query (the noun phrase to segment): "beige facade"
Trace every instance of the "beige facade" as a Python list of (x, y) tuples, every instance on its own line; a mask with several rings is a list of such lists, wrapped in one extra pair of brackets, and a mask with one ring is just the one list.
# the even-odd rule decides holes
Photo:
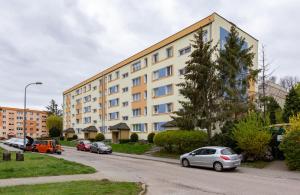
[[(214, 12), (213, 14), (167, 38), (107, 69), (67, 90), (63, 93), (64, 99), (64, 129), (73, 127), (80, 138), (85, 136), (81, 130), (88, 126), (92, 125), (105, 134), (106, 139), (112, 139), (112, 133), (108, 128), (119, 123), (126, 123), (130, 128), (130, 133), (134, 132), (138, 133), (140, 139), (146, 139), (149, 132), (158, 132), (165, 129), (160, 126), (171, 120), (171, 113), (181, 108), (178, 101), (184, 99), (179, 93), (177, 84), (183, 81), (184, 68), (192, 50), (191, 43), (194, 33), (202, 27), (206, 33), (205, 40), (213, 40), (213, 44), (220, 44), (220, 38), (221, 30), (228, 32), (232, 24)], [(257, 68), (257, 59), (258, 41), (242, 30), (238, 29), (240, 36), (245, 37), (248, 46), (253, 46), (253, 52), (256, 54), (254, 60), (254, 67)], [(254, 85), (248, 90), (251, 92), (257, 91)]]
[[(21, 138), (24, 136), (24, 131), (23, 127), (24, 123), (24, 109), (7, 107), (0, 107), (0, 137), (8, 138), (12, 137), (16, 137)], [(35, 138), (48, 136), (48, 131), (46, 127), (47, 112), (43, 111), (33, 110), (27, 109), (27, 113), (26, 128), (27, 129), (26, 134), (31, 137)]]

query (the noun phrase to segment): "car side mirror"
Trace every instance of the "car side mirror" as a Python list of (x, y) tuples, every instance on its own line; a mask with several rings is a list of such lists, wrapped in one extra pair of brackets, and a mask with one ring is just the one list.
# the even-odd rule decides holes
[(197, 154), (195, 152), (191, 152), (190, 155), (195, 156)]

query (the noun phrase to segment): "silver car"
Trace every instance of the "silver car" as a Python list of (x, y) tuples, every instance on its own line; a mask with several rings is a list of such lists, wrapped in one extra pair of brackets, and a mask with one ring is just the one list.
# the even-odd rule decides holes
[(111, 146), (109, 146), (105, 144), (102, 142), (93, 142), (90, 146), (90, 152), (95, 152), (99, 154), (102, 153), (112, 153), (112, 149)]
[(240, 165), (241, 161), (240, 157), (230, 148), (226, 147), (212, 146), (207, 146), (209, 147), (204, 147), (200, 148), (188, 153), (184, 154), (180, 156), (180, 159), (182, 166), (187, 167), (192, 166), (196, 166), (212, 168), (217, 171), (221, 171), (224, 169), (234, 169)]

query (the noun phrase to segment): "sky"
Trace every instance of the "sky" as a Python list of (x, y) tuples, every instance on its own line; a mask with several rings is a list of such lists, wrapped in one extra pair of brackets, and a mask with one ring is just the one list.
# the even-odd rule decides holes
[(215, 12), (229, 20), (259, 40), (260, 46), (264, 43), (267, 62), (270, 63), (269, 69), (279, 78), (287, 75), (294, 76), (300, 76), (300, 66), (299, 62), (300, 52), (299, 48), (300, 42), (300, 25), (297, 25), (297, 21), (300, 17), (300, 1), (294, 0), (229, 0), (124, 0), (21, 0), (0, 0), (0, 106), (23, 107), (25, 85), (31, 82), (41, 81), (44, 85), (30, 86), (27, 91), (27, 107), (37, 109), (44, 109), (52, 98), (61, 106), (63, 98), (63, 91), (109, 67), (144, 49)]

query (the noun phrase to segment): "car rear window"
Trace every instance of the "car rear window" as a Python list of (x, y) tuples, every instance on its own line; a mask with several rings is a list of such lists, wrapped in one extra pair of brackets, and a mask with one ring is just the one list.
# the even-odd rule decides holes
[(225, 155), (229, 155), (236, 154), (231, 148), (227, 148), (222, 150), (221, 149), (221, 154)]

